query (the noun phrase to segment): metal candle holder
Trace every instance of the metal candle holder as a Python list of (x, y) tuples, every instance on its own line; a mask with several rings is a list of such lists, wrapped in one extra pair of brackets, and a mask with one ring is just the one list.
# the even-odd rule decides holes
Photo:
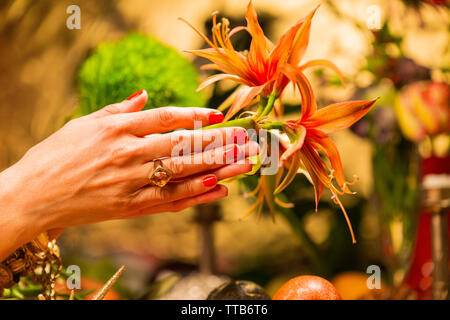
[(448, 258), (449, 254), (447, 224), (447, 213), (450, 208), (450, 175), (444, 174), (429, 174), (424, 177), (422, 187), (424, 194), (423, 203), (424, 209), (431, 212), (431, 233), (432, 257), (434, 268), (433, 275), (432, 294), (433, 300), (446, 300), (450, 297), (448, 293), (449, 287)]

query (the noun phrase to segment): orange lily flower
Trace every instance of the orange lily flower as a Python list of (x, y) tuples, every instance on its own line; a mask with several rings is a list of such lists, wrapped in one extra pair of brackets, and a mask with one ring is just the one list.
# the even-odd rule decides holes
[[(297, 67), (305, 53), (309, 40), (311, 21), (317, 8), (300, 20), (283, 35), (276, 46), (266, 38), (262, 29), (259, 25), (256, 12), (250, 0), (245, 16), (248, 26), (242, 26), (229, 30), (229, 21), (223, 18), (221, 23), (217, 23), (215, 13), (213, 17), (212, 40), (209, 40), (206, 36), (184, 19), (180, 18), (192, 28), (206, 41), (210, 48), (199, 50), (186, 51), (208, 59), (213, 63), (204, 66), (203, 69), (216, 70), (223, 72), (212, 76), (207, 79), (199, 86), (198, 91), (218, 80), (229, 79), (244, 85), (235, 91), (231, 107), (224, 120), (229, 119), (242, 109), (250, 104), (256, 96), (261, 95), (266, 98), (273, 93), (278, 98), (290, 80), (286, 75), (286, 65)], [(251, 35), (252, 39), (249, 51), (245, 53), (236, 51), (231, 42), (232, 35), (244, 29)], [(326, 60), (312, 60), (299, 67), (300, 72), (306, 68), (321, 65), (329, 67), (336, 71), (342, 80), (342, 76), (334, 64)], [(297, 81), (308, 81), (305, 77), (295, 79)]]
[[(274, 193), (279, 193), (291, 183), (302, 164), (309, 175), (310, 180), (314, 186), (315, 192), (316, 210), (324, 188), (328, 188), (331, 192), (333, 201), (338, 204), (343, 212), (350, 230), (353, 243), (355, 239), (351, 224), (344, 208), (338, 196), (352, 193), (348, 186), (352, 183), (345, 180), (342, 163), (340, 157), (339, 151), (328, 135), (330, 133), (347, 128), (363, 117), (371, 108), (376, 100), (349, 101), (333, 104), (318, 110), (312, 89), (308, 82), (302, 81), (297, 81), (302, 99), (302, 111), (300, 119), (286, 121), (285, 126), (291, 142), (281, 157), (281, 161), (289, 161), (289, 169), (283, 181), (279, 184)], [(298, 67), (290, 70), (289, 77), (304, 77)], [(331, 169), (321, 157), (319, 151), (330, 160)], [(337, 186), (333, 183), (333, 179), (337, 182)]]
[(293, 208), (295, 204), (291, 203), (287, 203), (281, 200), (275, 195), (273, 191), (280, 181), (282, 177), (283, 172), (279, 170), (276, 175), (261, 175), (258, 180), (256, 187), (250, 192), (243, 195), (247, 198), (251, 197), (255, 197), (255, 200), (252, 206), (243, 214), (242, 219), (248, 217), (252, 212), (256, 211), (258, 218), (260, 217), (263, 209), (264, 205), (266, 205), (272, 217), (273, 221), (275, 220), (276, 205), (283, 208)]

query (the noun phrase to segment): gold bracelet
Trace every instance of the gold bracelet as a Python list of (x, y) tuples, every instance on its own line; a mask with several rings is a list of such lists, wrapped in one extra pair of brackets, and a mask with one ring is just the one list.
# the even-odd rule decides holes
[(45, 299), (54, 299), (55, 295), (54, 287), (56, 280), (59, 276), (62, 268), (62, 264), (58, 247), (55, 240), (50, 241), (46, 232), (41, 234), (33, 240), (18, 249), (0, 264), (0, 298), (5, 288), (9, 288), (18, 282), (22, 276), (32, 274), (34, 280), (42, 285), (42, 294)]

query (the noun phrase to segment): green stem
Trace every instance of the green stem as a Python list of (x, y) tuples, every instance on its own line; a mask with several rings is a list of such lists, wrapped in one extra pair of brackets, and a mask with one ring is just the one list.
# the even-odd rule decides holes
[(275, 122), (271, 122), (266, 124), (260, 124), (259, 126), (264, 129), (268, 130), (275, 129), (283, 130), (284, 132), (284, 123), (279, 121)]
[[(225, 122), (208, 126), (201, 128), (204, 129), (222, 128), (227, 127), (241, 127), (246, 129), (255, 128), (255, 121), (251, 118), (241, 118), (243, 119), (238, 119), (232, 120)], [(279, 121), (275, 122), (272, 122), (264, 124), (261, 124), (258, 126), (266, 130), (278, 129), (284, 131), (284, 123)]]
[(251, 118), (242, 118), (240, 119), (236, 119), (212, 125), (211, 125), (201, 128), (204, 129), (222, 128), (227, 127), (241, 127), (247, 129), (254, 128), (254, 120)]
[[(258, 107), (256, 117), (253, 118), (249, 117), (238, 119), (231, 120), (229, 121), (207, 126), (201, 129), (208, 129), (230, 127), (241, 127), (246, 129), (255, 128), (255, 121), (256, 121), (269, 114), (273, 108), (275, 100), (276, 100), (277, 96), (275, 93), (272, 93), (268, 99), (262, 98)], [(269, 124), (260, 125), (260, 127), (268, 130), (273, 129), (283, 129), (283, 124), (284, 123), (280, 122), (267, 123)]]
[(277, 96), (275, 93), (271, 93), (269, 97), (266, 105), (259, 116), (258, 119), (260, 119), (265, 116), (266, 116), (270, 113), (273, 108), (275, 100), (276, 100)]
[(260, 97), (260, 100), (259, 105), (257, 111), (257, 115), (260, 115), (263, 111), (267, 103), (267, 99), (262, 97)]
[[(311, 239), (305, 231), (304, 227), (300, 220), (292, 209), (278, 207), (277, 211), (286, 219), (293, 231), (297, 236), (301, 242), (301, 246), (305, 253), (309, 259), (314, 270), (318, 275), (325, 276), (329, 276), (330, 271), (327, 267), (326, 263), (321, 256), (319, 249), (316, 245)], [(287, 197), (281, 193), (276, 196), (283, 202), (288, 202)]]

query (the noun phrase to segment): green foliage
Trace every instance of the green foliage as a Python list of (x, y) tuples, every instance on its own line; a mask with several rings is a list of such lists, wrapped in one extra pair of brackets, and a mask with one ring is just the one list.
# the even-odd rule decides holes
[(195, 92), (198, 85), (198, 75), (194, 66), (174, 49), (162, 43), (155, 38), (139, 34), (130, 34), (120, 41), (101, 44), (94, 53), (83, 63), (79, 75), (79, 84), (80, 106), (75, 115), (83, 115), (93, 112), (106, 105), (124, 100), (133, 93), (141, 89), (147, 90), (149, 97), (146, 109), (170, 105), (183, 107), (188, 106), (204, 106), (205, 100), (201, 94)]

